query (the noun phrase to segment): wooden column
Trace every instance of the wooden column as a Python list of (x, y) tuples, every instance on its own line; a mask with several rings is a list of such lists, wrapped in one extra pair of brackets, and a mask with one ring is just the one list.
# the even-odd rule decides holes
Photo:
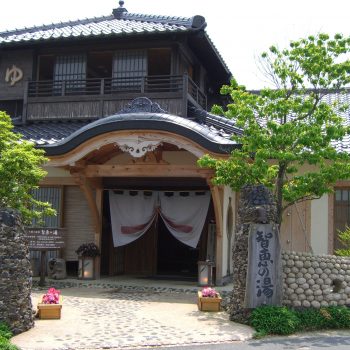
[[(100, 249), (101, 252), (102, 231), (102, 226), (103, 204), (103, 189), (101, 183), (101, 181), (98, 182), (98, 188), (96, 185), (95, 190), (95, 200), (97, 209), (99, 216), (99, 227), (97, 231), (95, 233), (95, 242), (96, 244)], [(100, 256), (95, 260), (95, 264), (96, 278), (98, 279), (100, 278), (101, 268), (101, 258)]]
[[(101, 182), (101, 178), (92, 178), (88, 179), (82, 172), (75, 169), (71, 169), (71, 173), (74, 177), (76, 183), (84, 194), (90, 209), (92, 219), (94, 228), (94, 240), (96, 245), (101, 249), (102, 218), (102, 210), (103, 194), (103, 190)], [(101, 261), (100, 257), (95, 259), (95, 273), (96, 279), (100, 279), (100, 271)], [(95, 195), (93, 194), (95, 189)]]
[(223, 209), (223, 188), (212, 184), (211, 178), (207, 180), (207, 181), (210, 188), (212, 197), (215, 215), (216, 229), (216, 285), (222, 285), (222, 277), (223, 273), (222, 269), (223, 251), (223, 235), (222, 237), (223, 212), (222, 207)]

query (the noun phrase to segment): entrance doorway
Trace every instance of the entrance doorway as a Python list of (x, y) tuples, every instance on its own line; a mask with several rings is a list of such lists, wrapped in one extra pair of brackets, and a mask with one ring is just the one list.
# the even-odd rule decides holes
[[(196, 278), (197, 274), (197, 263), (199, 259), (199, 253), (200, 247), (192, 248), (184, 244), (175, 238), (168, 230), (162, 219), (160, 219), (158, 224), (157, 255), (157, 275), (165, 278), (169, 277), (180, 278)], [(200, 241), (199, 245), (201, 245)]]
[[(144, 235), (135, 241), (126, 245), (115, 248), (113, 244), (109, 203), (109, 192), (104, 190), (103, 221), (101, 256), (101, 274), (111, 276), (124, 274), (147, 277), (153, 277), (161, 279), (190, 280), (196, 280), (198, 267), (197, 262), (201, 260), (206, 260), (207, 256), (207, 240), (209, 222), (213, 222), (215, 218), (212, 202), (210, 204), (205, 223), (198, 244), (196, 248), (192, 248), (184, 244), (175, 238), (167, 228), (160, 216), (152, 225)], [(160, 188), (153, 187), (152, 191)]]

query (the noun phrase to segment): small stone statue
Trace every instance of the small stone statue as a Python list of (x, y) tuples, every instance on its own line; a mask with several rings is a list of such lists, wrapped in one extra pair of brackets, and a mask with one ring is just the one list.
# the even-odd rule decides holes
[(52, 258), (54, 259), (50, 259), (48, 263), (48, 277), (54, 279), (65, 279), (67, 276), (66, 271), (66, 267), (65, 260), (60, 258)]

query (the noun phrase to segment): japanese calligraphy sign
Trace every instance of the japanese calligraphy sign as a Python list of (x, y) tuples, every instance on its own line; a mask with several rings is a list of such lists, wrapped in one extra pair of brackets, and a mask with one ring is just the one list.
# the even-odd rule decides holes
[(252, 224), (250, 230), (249, 237), (247, 281), (245, 299), (245, 306), (248, 308), (254, 308), (263, 305), (279, 305), (281, 302), (282, 291), (281, 290), (281, 251), (277, 226), (272, 224)]
[(26, 228), (27, 235), (29, 244), (29, 249), (34, 250), (56, 250), (62, 248), (64, 248), (65, 244), (63, 230), (55, 228)]
[(23, 71), (19, 68), (14, 65), (13, 64), (11, 68), (7, 68), (5, 76), (5, 81), (11, 85), (9, 86), (13, 86), (14, 85), (21, 80), (22, 80), (23, 76)]

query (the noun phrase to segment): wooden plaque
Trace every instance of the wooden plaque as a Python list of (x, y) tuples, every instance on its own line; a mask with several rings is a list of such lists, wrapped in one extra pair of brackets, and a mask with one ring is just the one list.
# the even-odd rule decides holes
[(64, 234), (64, 230), (57, 228), (26, 228), (27, 236), (29, 244), (29, 250), (55, 250), (65, 247)]

